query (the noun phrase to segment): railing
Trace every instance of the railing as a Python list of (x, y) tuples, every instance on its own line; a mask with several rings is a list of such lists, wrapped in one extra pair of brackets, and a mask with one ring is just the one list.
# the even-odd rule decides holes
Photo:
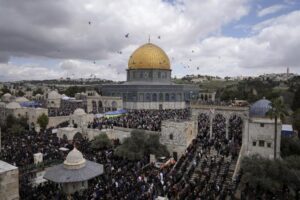
[(245, 151), (245, 147), (244, 144), (243, 144), (240, 150), (239, 156), (236, 164), (234, 172), (232, 178), (232, 180), (235, 180), (240, 170), (242, 159), (244, 155)]
[(19, 168), (20, 175), (21, 174), (23, 174), (34, 171), (39, 171), (37, 170), (43, 169), (47, 167), (49, 167), (53, 165), (62, 163), (64, 161), (62, 160), (47, 160), (49, 161), (45, 161), (41, 163), (36, 164), (32, 164), (22, 167)]

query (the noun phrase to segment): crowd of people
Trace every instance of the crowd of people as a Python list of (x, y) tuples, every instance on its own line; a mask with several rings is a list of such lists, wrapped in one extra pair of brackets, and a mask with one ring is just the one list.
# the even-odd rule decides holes
[(161, 123), (163, 120), (174, 119), (188, 119), (190, 116), (190, 109), (175, 109), (173, 110), (169, 109), (167, 110), (133, 110), (129, 111), (124, 115), (117, 117), (111, 118), (107, 118), (103, 117), (95, 120), (87, 126), (90, 128), (96, 128), (100, 129), (105, 128), (112, 128), (113, 126), (129, 128), (137, 129), (141, 129), (153, 131), (161, 131)]
[[(102, 151), (96, 151), (90, 148), (90, 141), (83, 139), (77, 143), (78, 149), (82, 151), (85, 158), (100, 163), (104, 165), (105, 173), (101, 176), (90, 181), (88, 189), (72, 195), (72, 199), (88, 199), (95, 200), (114, 199), (127, 200), (134, 199), (143, 200), (154, 199), (159, 196), (164, 196), (170, 199), (187, 199), (191, 200), (198, 199), (225, 199), (233, 196), (237, 187), (238, 181), (233, 183), (230, 181), (233, 173), (232, 169), (235, 165), (235, 161), (231, 154), (222, 153), (221, 149), (216, 149), (216, 140), (210, 140), (206, 137), (200, 136), (195, 139), (175, 165), (170, 165), (164, 168), (158, 168), (151, 164), (146, 156), (142, 160), (132, 161), (118, 157), (114, 155), (114, 148), (103, 149)], [(28, 182), (21, 191), (22, 199), (66, 199), (66, 196), (61, 189), (54, 184), (46, 182), (44, 186), (28, 186)]]
[(8, 134), (2, 134), (2, 147), (0, 156), (0, 160), (3, 160), (21, 168), (33, 164), (34, 162), (33, 154), (38, 153), (43, 153), (43, 160), (49, 162), (57, 160), (63, 160), (62, 154), (59, 150), (60, 147), (68, 146), (68, 141), (58, 138), (54, 132), (53, 134), (51, 129), (49, 129), (44, 132), (38, 133), (34, 131), (26, 130), (18, 135)]
[(86, 104), (81, 100), (64, 100), (62, 99), (60, 103), (60, 107), (57, 108), (53, 107), (49, 107), (48, 110), (48, 115), (49, 117), (58, 116), (68, 116), (74, 113), (74, 112), (77, 108), (81, 108), (85, 110), (86, 110)]
[[(83, 154), (86, 159), (103, 164), (105, 170), (104, 174), (90, 181), (88, 189), (72, 195), (72, 199), (90, 199), (94, 200), (111, 199), (137, 199), (141, 200), (154, 199), (159, 196), (164, 196), (170, 199), (225, 199), (233, 196), (237, 188), (239, 178), (235, 183), (231, 181), (239, 149), (235, 147), (238, 139), (231, 140), (226, 138), (223, 130), (225, 125), (221, 117), (217, 117), (213, 123), (214, 138), (209, 138), (209, 117), (204, 114), (200, 114), (198, 120), (198, 135), (184, 153), (174, 165), (170, 165), (164, 168), (157, 168), (153, 163), (149, 163), (149, 158), (147, 154), (142, 160), (131, 161), (114, 155), (114, 150), (117, 144), (110, 148), (97, 151), (91, 147), (91, 142), (84, 138), (80, 138), (76, 139), (76, 146)], [(17, 135), (3, 135), (3, 146), (0, 159), (22, 168), (27, 166), (33, 164), (33, 154), (39, 152), (43, 153), (44, 162), (48, 161), (63, 160), (66, 154), (59, 150), (62, 146), (72, 150), (73, 146), (66, 140), (59, 138), (49, 129), (44, 132), (38, 133), (30, 131)], [(130, 111), (125, 115), (115, 118), (106, 119), (101, 118), (88, 125), (91, 127), (100, 129), (115, 126), (143, 129), (155, 131), (160, 131), (161, 120), (172, 119), (186, 119), (190, 117), (190, 112), (187, 108), (183, 110), (148, 110)], [(48, 182), (35, 186), (31, 182), (35, 175), (24, 170), (21, 170), (20, 177), (20, 191), (21, 199), (67, 199), (66, 195), (62, 191), (62, 189), (55, 184)], [(238, 117), (234, 117), (230, 119), (231, 124), (229, 132), (236, 138), (241, 137), (241, 122)]]
[[(217, 114), (213, 117), (212, 122), (212, 137), (215, 138), (220, 139), (222, 140), (227, 139), (231, 141), (235, 141), (233, 142), (241, 147), (242, 141), (243, 122), (242, 118), (237, 115), (234, 115), (229, 118), (227, 126), (225, 117), (220, 114)], [(204, 113), (200, 113), (198, 117), (198, 132), (206, 136), (209, 136), (210, 132), (210, 120), (209, 118), (210, 116)], [(226, 127), (228, 130), (228, 135), (226, 139), (226, 136)]]

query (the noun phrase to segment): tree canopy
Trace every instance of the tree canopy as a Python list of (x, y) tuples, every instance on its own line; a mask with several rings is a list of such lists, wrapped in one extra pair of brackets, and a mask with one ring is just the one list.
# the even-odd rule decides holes
[(44, 113), (38, 117), (37, 122), (40, 126), (42, 129), (43, 130), (45, 130), (49, 122), (49, 120), (48, 116)]
[(14, 134), (18, 134), (22, 132), (26, 129), (28, 129), (28, 127), (27, 118), (26, 118), (22, 116), (18, 118), (10, 114), (9, 114), (6, 119), (6, 122), (4, 128), (4, 132), (6, 130), (11, 133)]
[(289, 156), (296, 155), (300, 156), (300, 141), (298, 137), (297, 136), (295, 137), (281, 137), (281, 156), (284, 158)]
[[(245, 157), (242, 161), (242, 165), (241, 165), (243, 173), (242, 180), (242, 184), (245, 188), (246, 184), (252, 192), (254, 190), (256, 195), (261, 196), (265, 194), (279, 195), (284, 187), (288, 187), (291, 191), (290, 195), (295, 196), (295, 192), (299, 189), (300, 183), (300, 157), (298, 156), (287, 157), (285, 160), (281, 160), (277, 159), (275, 160), (265, 159), (256, 155), (249, 157)], [(245, 194), (248, 196), (249, 194)]]
[(94, 149), (99, 150), (108, 148), (112, 146), (112, 142), (111, 141), (105, 133), (101, 133), (101, 134), (95, 137), (91, 144), (91, 147)]
[(160, 144), (158, 135), (150, 134), (146, 134), (145, 131), (141, 130), (135, 130), (131, 132), (131, 137), (125, 139), (122, 145), (118, 146), (116, 150), (116, 155), (122, 157), (126, 158), (130, 160), (139, 160), (143, 158), (145, 156), (150, 156), (148, 155), (153, 154), (156, 156), (168, 156), (168, 152), (166, 146)]

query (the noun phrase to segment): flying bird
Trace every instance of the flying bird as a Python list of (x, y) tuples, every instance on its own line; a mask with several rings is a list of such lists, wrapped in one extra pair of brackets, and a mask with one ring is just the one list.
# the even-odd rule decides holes
[(117, 51), (118, 54), (122, 54), (122, 51)]
[(158, 39), (161, 39), (161, 36), (158, 36)]
[(125, 36), (127, 39), (129, 37), (129, 33), (128, 32)]
[(96, 61), (93, 61), (94, 64), (96, 64)]
[(89, 21), (88, 24), (91, 25), (91, 21)]
[(194, 50), (192, 50), (192, 53), (194, 53)]

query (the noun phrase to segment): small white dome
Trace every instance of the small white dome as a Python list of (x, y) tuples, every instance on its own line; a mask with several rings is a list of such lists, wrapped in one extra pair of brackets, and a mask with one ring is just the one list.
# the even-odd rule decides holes
[(29, 102), (29, 100), (27, 98), (23, 97), (17, 97), (15, 101), (19, 103), (25, 102)]
[(85, 115), (86, 114), (84, 110), (81, 108), (77, 108), (74, 112), (73, 114), (76, 115)]
[(2, 96), (6, 97), (10, 97), (13, 96), (9, 93), (6, 93)]
[(83, 157), (82, 153), (75, 148), (77, 147), (74, 147), (74, 149), (68, 153), (68, 154), (65, 161), (64, 162), (64, 167), (70, 169), (78, 169), (84, 167), (85, 165), (86, 160)]
[(7, 104), (6, 107), (6, 108), (11, 109), (16, 109), (21, 108), (20, 104), (16, 102), (11, 102)]
[(61, 97), (61, 95), (56, 91), (54, 90), (48, 93), (48, 99), (60, 99)]

